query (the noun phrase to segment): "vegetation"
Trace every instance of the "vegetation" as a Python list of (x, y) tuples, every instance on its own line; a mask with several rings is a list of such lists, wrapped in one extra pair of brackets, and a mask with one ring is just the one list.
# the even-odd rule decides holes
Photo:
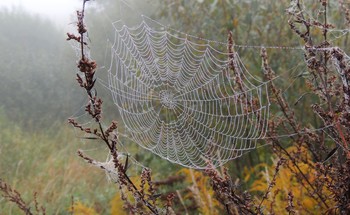
[(0, 105), (9, 119), (26, 125), (27, 129), (35, 127), (38, 128), (47, 126), (63, 120), (72, 113), (77, 104), (76, 99), (79, 95), (70, 77), (70, 71), (74, 69), (73, 65), (65, 63), (74, 54), (68, 49), (69, 45), (65, 44), (63, 34), (51, 22), (29, 14), (21, 9), (14, 9), (11, 11), (4, 9), (0, 9), (0, 25), (3, 33), (0, 36), (0, 44), (1, 48), (0, 57), (0, 95), (1, 101)]
[[(350, 25), (350, 7), (342, 1), (258, 1), (199, 1), (193, 1), (168, 1), (156, 4), (157, 10), (152, 11), (154, 16), (185, 32), (207, 38), (224, 41), (228, 30), (233, 31), (229, 36), (229, 49), (234, 44), (304, 47), (304, 50), (266, 49), (256, 50), (242, 49), (240, 53), (248, 67), (270, 82), (272, 108), (266, 142), (269, 146), (257, 149), (219, 169), (209, 168), (202, 172), (178, 167), (146, 153), (134, 146), (128, 149), (132, 156), (122, 154), (117, 133), (118, 125), (114, 120), (107, 128), (102, 125), (102, 114), (109, 115), (113, 105), (102, 103), (103, 93), (96, 96), (95, 83), (99, 65), (105, 60), (100, 57), (95, 62), (85, 56), (86, 48), (82, 39), (87, 31), (84, 21), (85, 10), (78, 12), (78, 35), (68, 34), (68, 38), (80, 46), (81, 55), (78, 64), (79, 71), (77, 80), (84, 93), (72, 86), (72, 75), (66, 72), (73, 69), (63, 62), (73, 61), (71, 55), (59, 45), (59, 33), (46, 22), (20, 11), (14, 12), (2, 11), (0, 15), (6, 20), (18, 21), (14, 26), (0, 21), (1, 26), (14, 34), (0, 36), (0, 42), (7, 51), (2, 53), (0, 95), (3, 110), (0, 116), (0, 193), (4, 198), (0, 200), (0, 213), (53, 214), (67, 213), (82, 214), (134, 214), (223, 214), (350, 214), (350, 87), (350, 72), (348, 50), (348, 31), (331, 31), (335, 29), (347, 29)], [(105, 51), (102, 38), (112, 33), (99, 29), (104, 21), (99, 15), (116, 9), (113, 1), (105, 1), (95, 10), (87, 11), (89, 23), (93, 26), (89, 37), (93, 38), (92, 52), (101, 57)], [(78, 105), (76, 99), (86, 97), (88, 101), (83, 107), (94, 123), (86, 124), (75, 119), (68, 120), (79, 131), (75, 134), (60, 123), (72, 106)], [(104, 174), (93, 166), (108, 172), (111, 168), (118, 174), (109, 176), (116, 184), (107, 184)], [(15, 31), (28, 29), (30, 40)], [(97, 161), (105, 159), (106, 150), (111, 155), (105, 164)], [(74, 155), (79, 147), (78, 156), (91, 165), (86, 165)], [(134, 157), (152, 170), (135, 163)], [(46, 41), (41, 37), (48, 32), (52, 33)], [(248, 109), (255, 109), (254, 102), (246, 105)], [(282, 81), (273, 81), (277, 74)], [(85, 137), (82, 144), (77, 137)], [(64, 54), (57, 56), (58, 49)], [(230, 72), (236, 73), (233, 65)], [(97, 150), (89, 151), (93, 145)], [(55, 124), (47, 130), (48, 124)], [(9, 42), (10, 38), (17, 42)], [(281, 55), (281, 51), (289, 53)]]

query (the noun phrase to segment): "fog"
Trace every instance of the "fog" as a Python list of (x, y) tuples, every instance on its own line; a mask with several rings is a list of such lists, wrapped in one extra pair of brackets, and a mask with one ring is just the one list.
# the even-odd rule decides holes
[(60, 1), (44, 0), (0, 0), (0, 8), (6, 8), (11, 10), (15, 8), (20, 8), (33, 14), (39, 15), (42, 17), (46, 17), (50, 19), (61, 26), (63, 26), (70, 22), (72, 18), (72, 14), (81, 7), (81, 0), (58, 0)]
[[(70, 43), (66, 41), (66, 32), (76, 32), (75, 28), (76, 16), (75, 11), (80, 10), (82, 5), (82, 0), (67, 0), (53, 1), (31, 0), (0, 0), (0, 25), (1, 29), (0, 40), (1, 51), (0, 56), (0, 116), (5, 116), (10, 120), (20, 124), (30, 125), (30, 128), (43, 127), (57, 123), (62, 124), (83, 105), (82, 101), (86, 98), (81, 96), (81, 91), (75, 82), (76, 64), (77, 59)], [(91, 42), (90, 47), (94, 54), (94, 58), (100, 67), (104, 66), (109, 58), (105, 55), (107, 39), (113, 37), (111, 23), (97, 6), (109, 3), (113, 4), (117, 1), (90, 1), (87, 9), (97, 16), (86, 16), (93, 29), (89, 35)], [(109, 7), (111, 16), (115, 13), (117, 7)], [(99, 71), (97, 76), (108, 77), (103, 71)], [(99, 96), (108, 91), (104, 88), (99, 91)], [(111, 112), (116, 112), (115, 106), (110, 105)], [(107, 100), (104, 105), (107, 106)]]

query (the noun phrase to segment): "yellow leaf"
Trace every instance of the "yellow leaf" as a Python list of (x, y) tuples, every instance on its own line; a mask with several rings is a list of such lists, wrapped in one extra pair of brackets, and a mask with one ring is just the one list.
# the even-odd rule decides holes
[[(80, 202), (75, 202), (73, 208), (74, 209), (73, 212), (74, 215), (98, 215), (98, 213), (94, 210), (96, 209), (87, 206)], [(70, 207), (69, 211), (72, 212), (72, 210)]]
[(237, 18), (234, 18), (232, 23), (234, 28), (238, 26), (239, 22)]
[(123, 202), (120, 196), (120, 195), (119, 191), (111, 201), (110, 204), (111, 202), (111, 215), (128, 215), (128, 213), (124, 210), (123, 206)]
[[(297, 175), (298, 171), (291, 161), (287, 161), (285, 165), (281, 166), (274, 185), (268, 194), (266, 201), (262, 202), (266, 211), (270, 211), (272, 207), (275, 214), (287, 214), (285, 208), (288, 203), (288, 194), (290, 191), (293, 195), (294, 209), (299, 215), (306, 211), (313, 212), (310, 214), (320, 214), (322, 212), (317, 203), (313, 198), (309, 196), (309, 190), (312, 190), (304, 180), (301, 182)], [(304, 148), (298, 148), (294, 146), (287, 149), (288, 153), (298, 153), (301, 157), (293, 162), (295, 162), (311, 184), (316, 180), (315, 175), (316, 171), (316, 167), (310, 158), (309, 152)], [(255, 174), (257, 178), (252, 184), (250, 190), (253, 192), (265, 193), (275, 173), (275, 169), (278, 159), (274, 158), (273, 161), (273, 165), (264, 164), (266, 169)], [(326, 195), (331, 192), (324, 186), (322, 192)], [(328, 205), (336, 205), (332, 200), (328, 200)], [(254, 174), (254, 172), (249, 173)]]

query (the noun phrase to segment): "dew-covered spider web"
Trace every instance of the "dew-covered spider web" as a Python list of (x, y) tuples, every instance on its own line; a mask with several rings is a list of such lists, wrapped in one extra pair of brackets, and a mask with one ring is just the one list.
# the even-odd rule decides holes
[(269, 97), (267, 89), (268, 82), (262, 81), (250, 73), (242, 62), (238, 54), (226, 44), (209, 41), (166, 29), (160, 25), (155, 28), (150, 26), (148, 22), (153, 22), (145, 17), (137, 27), (129, 27), (121, 21), (113, 23), (115, 34), (114, 43), (112, 47), (112, 62), (109, 72), (109, 88), (112, 93), (114, 102), (118, 108), (125, 127), (127, 136), (144, 148), (170, 161), (184, 166), (196, 168), (206, 168), (209, 162), (216, 166), (241, 156), (244, 152), (255, 148), (258, 140), (264, 138), (267, 128), (267, 119), (269, 115)]
[[(126, 20), (122, 18), (112, 23), (114, 35), (111, 48), (111, 62), (108, 72), (108, 84), (102, 81), (110, 91), (123, 123), (120, 123), (123, 131), (116, 134), (130, 139), (142, 147), (163, 158), (187, 167), (202, 169), (207, 168), (209, 163), (216, 167), (237, 158), (253, 149), (262, 146), (266, 139), (271, 138), (271, 134), (267, 137), (270, 103), (268, 88), (269, 82), (263, 80), (261, 69), (256, 69), (246, 66), (240, 56), (239, 52), (248, 48), (259, 52), (263, 45), (236, 45), (232, 42), (221, 42), (205, 39), (184, 33), (166, 26), (155, 20), (143, 15), (136, 20)], [(104, 168), (113, 179), (116, 175), (109, 156), (106, 162), (96, 162), (94, 165)], [(349, 33), (349, 29), (328, 29), (332, 36), (329, 41), (336, 41)], [(72, 117), (89, 124), (93, 123), (86, 113), (81, 115), (77, 114)], [(272, 49), (291, 49), (300, 51), (301, 55), (305, 51), (303, 47), (268, 46)], [(282, 138), (300, 134), (304, 132), (276, 134), (275, 138)], [(308, 130), (325, 132), (331, 138), (327, 131), (328, 126)], [(315, 52), (335, 49), (335, 47), (320, 48), (314, 47)], [(74, 46), (78, 56), (80, 52), (80, 46)], [(86, 48), (86, 57), (90, 58), (89, 48)], [(124, 159), (130, 155), (121, 153), (120, 157)], [(128, 152), (123, 143), (119, 143), (123, 150)], [(340, 67), (333, 58), (335, 68)], [(134, 158), (133, 163), (142, 166)], [(118, 13), (128, 13), (121, 9)], [(302, 66), (308, 62), (301, 61)], [(90, 135), (82, 138), (89, 139)], [(348, 55), (346, 62), (350, 62)], [(294, 10), (293, 6), (288, 10)], [(89, 41), (88, 37), (83, 41)], [(298, 68), (294, 71), (300, 72)]]

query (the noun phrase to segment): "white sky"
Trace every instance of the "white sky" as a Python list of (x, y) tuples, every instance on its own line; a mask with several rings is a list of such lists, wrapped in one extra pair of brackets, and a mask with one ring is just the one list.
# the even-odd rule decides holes
[(70, 15), (75, 13), (76, 10), (80, 9), (82, 4), (82, 0), (0, 0), (0, 7), (6, 7), (10, 9), (13, 7), (17, 7), (20, 6), (25, 9), (25, 10), (35, 14), (39, 14), (44, 17), (48, 17), (52, 20), (61, 25), (69, 24), (72, 18)]

